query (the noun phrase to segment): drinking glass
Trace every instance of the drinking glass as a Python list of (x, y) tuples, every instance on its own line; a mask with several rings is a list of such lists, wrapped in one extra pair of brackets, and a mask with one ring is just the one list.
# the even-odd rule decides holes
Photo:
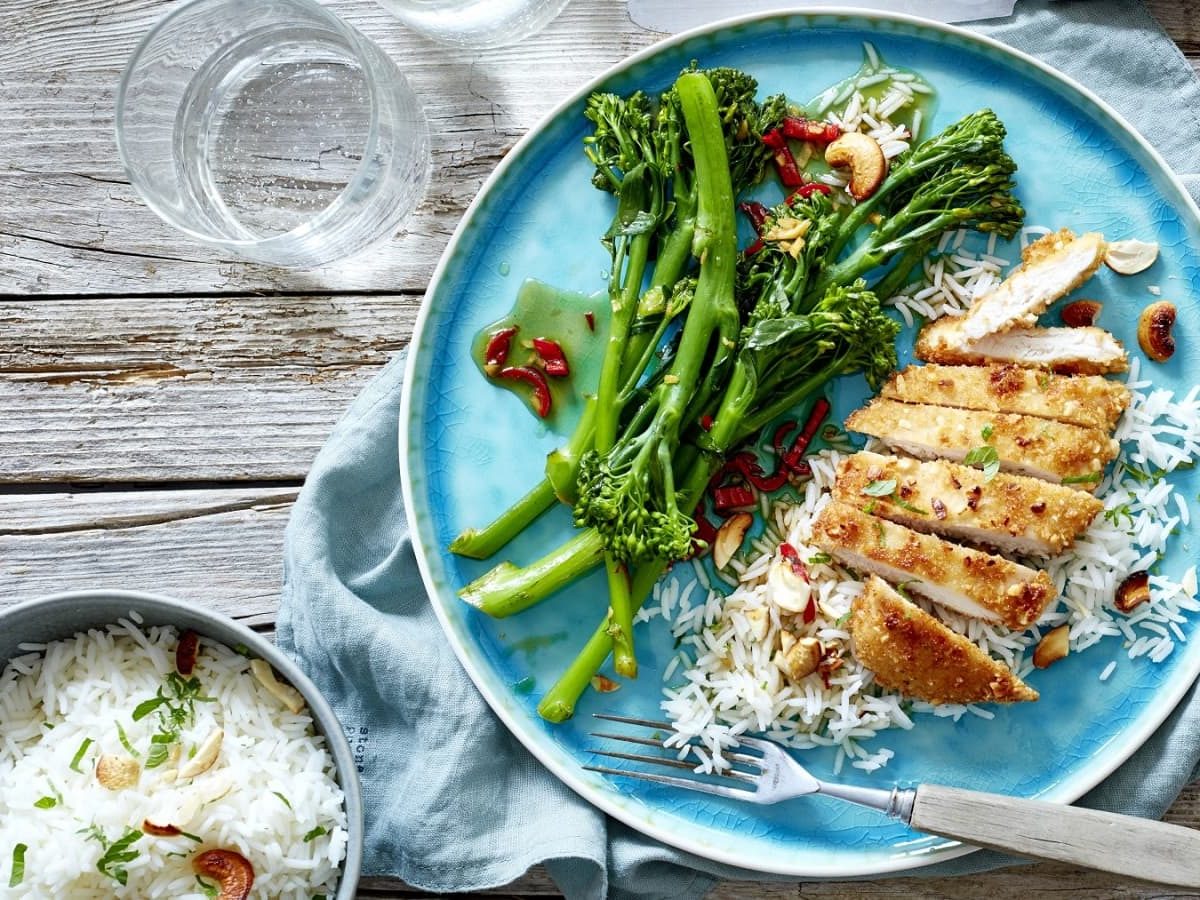
[(165, 17), (141, 42), (125, 70), (118, 90), (116, 115), (118, 148), (132, 183), (152, 210), (194, 239), (255, 261), (279, 266), (312, 267), (345, 257), (392, 233), (423, 197), (429, 171), (429, 132), (419, 103), (399, 69), (379, 48), (313, 0), (196, 0)]
[(511, 45), (541, 30), (561, 12), (570, 0), (377, 0), (389, 11), (412, 29), (432, 39), (446, 44), (481, 49)]

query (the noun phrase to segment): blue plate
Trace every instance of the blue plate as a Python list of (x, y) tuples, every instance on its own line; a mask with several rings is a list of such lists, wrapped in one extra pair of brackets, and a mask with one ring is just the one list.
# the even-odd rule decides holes
[[(704, 66), (730, 65), (752, 72), (764, 92), (782, 91), (798, 102), (857, 70), (868, 39), (890, 63), (919, 71), (938, 91), (934, 130), (982, 106), (992, 107), (1007, 125), (1028, 223), (1159, 241), (1162, 257), (1146, 274), (1122, 279), (1104, 269), (1085, 289), (1106, 302), (1104, 321), (1128, 347), (1136, 348), (1135, 321), (1156, 283), (1180, 306), (1180, 354), (1152, 371), (1155, 384), (1186, 393), (1193, 370), (1186, 357), (1200, 284), (1200, 213), (1150, 145), (1095, 96), (1032, 58), (958, 29), (901, 16), (810, 13), (760, 15), (680, 35), (627, 60), (584, 88), (546, 118), (503, 161), (470, 208), (440, 262), (413, 338), (401, 418), (401, 469), (424, 579), (449, 641), (483, 695), (524, 744), (563, 781), (600, 808), (655, 838), (718, 861), (770, 872), (813, 877), (864, 875), (908, 868), (968, 853), (971, 848), (916, 833), (870, 812), (816, 797), (761, 808), (633, 783), (618, 784), (581, 770), (596, 742), (587, 736), (591, 712), (603, 710), (658, 718), (662, 669), (673, 645), (660, 619), (639, 630), (640, 677), (612, 695), (587, 694), (571, 723), (550, 727), (535, 714), (536, 703), (577, 651), (607, 605), (604, 583), (595, 575), (515, 618), (493, 622), (458, 600), (454, 592), (491, 565), (452, 557), (444, 548), (463, 527), (483, 524), (541, 478), (544, 455), (557, 439), (534, 422), (516, 396), (486, 385), (468, 356), (472, 335), (508, 310), (525, 277), (584, 292), (604, 289), (608, 258), (598, 239), (611, 220), (611, 200), (589, 186), (590, 167), (581, 152), (583, 99), (593, 90), (661, 90), (694, 58)], [(1072, 801), (1105, 777), (1149, 737), (1200, 671), (1200, 640), (1180, 645), (1163, 664), (1128, 660), (1118, 640), (1110, 639), (1031, 678), (1042, 701), (996, 711), (995, 720), (921, 718), (913, 732), (887, 731), (867, 748), (886, 746), (897, 756), (874, 776), (847, 767), (841, 780), (876, 785), (928, 781), (1064, 802)], [(570, 534), (566, 508), (550, 512), (505, 552), (517, 562), (528, 561)], [(835, 393), (834, 422), (864, 400), (862, 382), (846, 382)], [(1179, 578), (1195, 526), (1177, 538), (1164, 572)], [(802, 757), (818, 776), (830, 776), (831, 755), (811, 751)], [(1111, 659), (1120, 660), (1111, 679), (1101, 683), (1097, 676)], [(1193, 472), (1181, 476), (1184, 496), (1196, 496)], [(1015, 260), (1019, 248), (1009, 245), (996, 252)]]

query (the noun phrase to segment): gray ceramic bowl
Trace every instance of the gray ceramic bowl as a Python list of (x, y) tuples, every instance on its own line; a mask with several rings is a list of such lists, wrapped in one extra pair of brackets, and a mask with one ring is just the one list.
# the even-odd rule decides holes
[(135, 610), (147, 625), (170, 625), (182, 630), (189, 629), (231, 647), (243, 643), (253, 654), (264, 659), (300, 691), (307, 702), (319, 733), (324, 735), (336, 766), (339, 783), (344, 793), (348, 832), (347, 849), (336, 896), (337, 900), (353, 900), (360, 874), (363, 840), (362, 800), (357, 771), (339, 720), (316, 687), (297, 666), (266, 639), (224, 615), (170, 598), (130, 591), (104, 590), (59, 594), (37, 599), (0, 611), (0, 671), (13, 656), (21, 655), (17, 645), (27, 642), (41, 643), (70, 637), (74, 633), (111, 624)]

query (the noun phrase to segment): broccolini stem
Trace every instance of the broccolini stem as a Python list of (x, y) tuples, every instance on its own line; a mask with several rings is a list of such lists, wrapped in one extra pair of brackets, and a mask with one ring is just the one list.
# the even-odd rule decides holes
[(605, 560), (609, 593), (609, 609), (608, 618), (613, 647), (614, 667), (619, 675), (628, 678), (636, 678), (638, 669), (633, 640), (633, 613), (631, 591), (628, 572), (626, 566), (613, 558), (611, 554), (607, 554)]
[(459, 591), (459, 595), (464, 600), (492, 617), (501, 618), (520, 612), (536, 604), (550, 594), (594, 568), (603, 559), (604, 543), (598, 532), (590, 529), (581, 532), (560, 547), (533, 563), (519, 568), (506, 561), (501, 563)]
[(469, 528), (460, 533), (448, 547), (451, 552), (461, 556), (476, 559), (485, 559), (498, 551), (555, 502), (555, 490), (548, 477), (543, 479), (497, 518), (480, 530)]

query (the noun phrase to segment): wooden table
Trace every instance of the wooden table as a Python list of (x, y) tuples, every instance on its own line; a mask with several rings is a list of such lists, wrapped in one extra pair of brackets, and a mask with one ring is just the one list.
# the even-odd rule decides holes
[[(277, 606), (283, 526), (315, 452), (350, 399), (407, 340), (433, 266), (465, 207), (499, 159), (541, 115), (586, 79), (656, 38), (632, 25), (616, 0), (576, 0), (547, 31), (521, 47), (479, 54), (447, 50), (409, 34), (370, 0), (336, 0), (330, 5), (399, 60), (426, 104), (433, 138), (434, 177), (427, 197), (404, 231), (379, 250), (321, 271), (298, 273), (263, 268), (220, 256), (184, 239), (141, 204), (120, 168), (113, 136), (113, 102), (118, 76), (137, 39), (175, 3), (150, 0), (6, 0), (0, 56), (0, 452), (0, 607), (50, 592), (107, 586), (162, 592), (203, 602), (269, 633)], [(893, 880), (847, 885), (724, 885), (718, 897), (903, 895), (922, 898), (1058, 896), (1163, 897), (1164, 892), (1059, 865), (1041, 865), (959, 880)], [(1200, 66), (1200, 1), (1151, 0), (1150, 6), (1195, 65)], [(1200, 787), (1192, 785), (1166, 815), (1169, 820), (1200, 827)], [(538, 869), (495, 894), (554, 896), (553, 884)], [(367, 881), (362, 896), (397, 897), (415, 893), (396, 883)]]

